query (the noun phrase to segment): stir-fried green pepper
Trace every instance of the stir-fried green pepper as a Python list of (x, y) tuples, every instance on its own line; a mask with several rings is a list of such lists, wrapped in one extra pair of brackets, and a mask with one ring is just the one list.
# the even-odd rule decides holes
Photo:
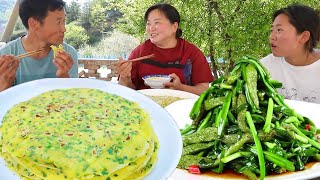
[(239, 107), (241, 106), (245, 107), (240, 111), (238, 113), (237, 119), (239, 127), (242, 131), (243, 132), (248, 132), (250, 131), (248, 126), (247, 126), (245, 118), (245, 114), (247, 110), (246, 105), (247, 107), (246, 97), (242, 94), (241, 93), (238, 97), (238, 98), (237, 102)]
[(263, 180), (265, 176), (266, 172), (265, 166), (265, 162), (264, 157), (260, 140), (257, 134), (257, 132), (251, 116), (250, 112), (247, 111), (246, 113), (246, 117), (248, 124), (250, 128), (251, 133), (253, 137), (257, 151), (258, 159), (259, 159), (260, 173), (260, 179)]
[(248, 64), (246, 67), (246, 75), (247, 79), (245, 79), (246, 83), (248, 86), (249, 93), (252, 100), (256, 108), (259, 108), (259, 101), (257, 91), (257, 71), (253, 65), (252, 64)]
[(231, 102), (232, 93), (230, 92), (228, 92), (226, 96), (226, 101), (224, 102), (223, 107), (221, 111), (221, 118), (216, 120), (219, 122), (218, 125), (218, 136), (221, 136), (224, 131), (225, 125), (226, 127), (227, 121), (228, 121), (227, 116)]
[(182, 155), (194, 154), (201, 151), (209, 148), (213, 146), (215, 144), (212, 142), (208, 143), (201, 143), (193, 144), (186, 146), (185, 147), (183, 150)]
[(223, 95), (222, 97), (218, 97), (205, 100), (204, 103), (204, 109), (207, 111), (223, 104), (226, 99)]
[(263, 126), (263, 130), (266, 132), (269, 132), (270, 131), (271, 123), (272, 116), (273, 112), (273, 99), (271, 98), (269, 98), (267, 113), (267, 114), (264, 127)]
[(235, 66), (228, 76), (223, 76), (211, 83), (211, 87), (202, 94), (194, 105), (190, 113), (193, 123), (182, 130), (184, 151), (178, 166), (180, 168), (188, 169), (192, 165), (196, 165), (201, 169), (221, 173), (227, 168), (231, 168), (236, 172), (244, 174), (250, 179), (255, 179), (259, 175), (261, 180), (269, 173), (279, 173), (304, 169), (306, 164), (311, 161), (320, 161), (320, 129), (316, 128), (313, 122), (309, 119), (300, 115), (286, 104), (282, 96), (278, 94), (274, 87), (279, 87), (282, 83), (272, 80), (270, 75), (258, 60), (249, 56), (245, 56), (235, 63)]

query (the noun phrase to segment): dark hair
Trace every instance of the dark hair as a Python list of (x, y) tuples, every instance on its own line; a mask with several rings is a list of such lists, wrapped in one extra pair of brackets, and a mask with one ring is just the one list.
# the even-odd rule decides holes
[(48, 11), (62, 10), (65, 6), (65, 2), (62, 0), (21, 0), (20, 2), (19, 11), (19, 15), (22, 22), (26, 29), (29, 29), (28, 23), (28, 19), (32, 17), (33, 18), (34, 18), (42, 23), (48, 14)]
[(179, 27), (180, 21), (180, 17), (179, 13), (176, 8), (172, 6), (169, 4), (156, 4), (150, 7), (149, 7), (144, 16), (145, 23), (146, 22), (148, 21), (148, 17), (151, 11), (158, 9), (159, 11), (163, 13), (166, 17), (172, 24), (176, 22), (178, 23), (178, 28), (176, 33), (176, 37), (178, 38), (182, 36), (182, 31)]
[(294, 5), (289, 5), (289, 6), (276, 11), (273, 15), (273, 22), (277, 16), (281, 14), (285, 14), (289, 19), (290, 24), (292, 24), (296, 29), (298, 34), (300, 34), (305, 31), (309, 31), (310, 33), (310, 37), (305, 46), (306, 50), (307, 50), (312, 53), (313, 49), (313, 48), (317, 47), (317, 45), (320, 39), (320, 20), (319, 13), (315, 10), (307, 6), (298, 4), (292, 4)]

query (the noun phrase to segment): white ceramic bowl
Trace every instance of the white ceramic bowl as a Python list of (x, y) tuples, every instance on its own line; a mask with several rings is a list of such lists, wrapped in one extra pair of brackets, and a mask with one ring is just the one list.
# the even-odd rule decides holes
[(164, 88), (164, 87), (163, 83), (168, 82), (170, 82), (172, 78), (168, 75), (147, 75), (142, 78), (144, 81), (145, 85), (149, 86), (154, 89), (160, 89)]

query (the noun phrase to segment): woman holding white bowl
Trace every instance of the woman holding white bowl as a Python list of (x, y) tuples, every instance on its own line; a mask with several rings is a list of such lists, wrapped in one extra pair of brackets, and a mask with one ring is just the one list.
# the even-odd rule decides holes
[(211, 71), (211, 70), (207, 61), (201, 50), (194, 45), (181, 38), (182, 31), (179, 27), (180, 20), (180, 16), (177, 10), (172, 6), (168, 4), (157, 4), (150, 7), (146, 12), (144, 17), (146, 24), (146, 32), (149, 38), (133, 50), (128, 60), (152, 54), (156, 55), (152, 58), (133, 62), (123, 60), (121, 57), (117, 65), (117, 69), (119, 74), (119, 84), (138, 90), (150, 88), (150, 87), (144, 84), (143, 77), (150, 75), (168, 75), (173, 79), (169, 82), (164, 83), (165, 88), (180, 90), (200, 95), (205, 90), (209, 87), (209, 83), (214, 80)]

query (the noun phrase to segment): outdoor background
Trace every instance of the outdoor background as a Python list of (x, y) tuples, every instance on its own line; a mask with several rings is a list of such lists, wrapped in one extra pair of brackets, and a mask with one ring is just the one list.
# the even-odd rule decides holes
[[(260, 58), (270, 53), (269, 42), (269, 36), (272, 20), (272, 13), (276, 10), (292, 3), (299, 3), (311, 6), (316, 9), (320, 10), (320, 5), (319, 0), (303, 0), (299, 1), (287, 0), (286, 2), (282, 0), (174, 0), (170, 1), (136, 0), (67, 0), (67, 31), (65, 35), (65, 41), (75, 47), (78, 51), (81, 57), (105, 58), (116, 57), (120, 55), (127, 57), (135, 47), (146, 39), (145, 31), (144, 14), (148, 7), (156, 3), (162, 2), (169, 3), (176, 7), (180, 13), (181, 17), (181, 28), (183, 31), (183, 38), (195, 44), (204, 52), (211, 64), (214, 75), (226, 73), (232, 66), (234, 61), (244, 55), (250, 55)], [(15, 0), (1, 0), (0, 9), (0, 36), (2, 34)], [(16, 25), (12, 39), (14, 39), (26, 32), (20, 21)]]

